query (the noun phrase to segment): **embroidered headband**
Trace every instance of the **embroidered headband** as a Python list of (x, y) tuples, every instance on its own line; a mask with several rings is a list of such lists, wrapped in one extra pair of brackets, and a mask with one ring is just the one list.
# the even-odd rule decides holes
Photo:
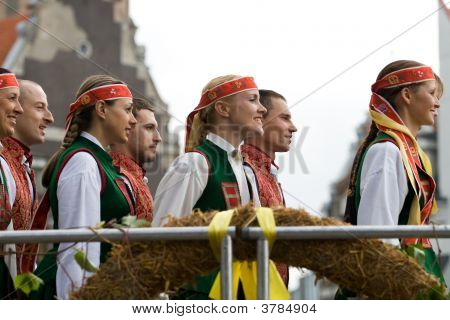
[(66, 128), (67, 130), (75, 112), (81, 107), (94, 104), (99, 100), (112, 100), (122, 98), (132, 98), (132, 94), (128, 88), (125, 84), (114, 84), (112, 85), (107, 85), (94, 88), (82, 94), (75, 102), (70, 105), (70, 109), (68, 114), (66, 118)]
[(379, 80), (374, 83), (371, 88), (374, 93), (378, 92), (380, 89), (391, 88), (410, 84), (415, 83), (423, 82), (424, 81), (435, 80), (434, 71), (430, 68), (432, 67), (424, 66), (415, 67), (407, 68), (389, 73)]
[(13, 87), (19, 87), (19, 85), (15, 75), (12, 73), (6, 73), (4, 74), (0, 74), (0, 89), (8, 88)]
[(259, 89), (254, 81), (253, 77), (242, 77), (240, 78), (234, 79), (220, 84), (208, 90), (203, 93), (199, 103), (195, 109), (189, 114), (187, 118), (186, 129), (186, 147), (189, 143), (191, 131), (194, 117), (200, 110), (204, 109), (210, 105), (224, 98), (235, 94), (241, 92), (254, 89)]

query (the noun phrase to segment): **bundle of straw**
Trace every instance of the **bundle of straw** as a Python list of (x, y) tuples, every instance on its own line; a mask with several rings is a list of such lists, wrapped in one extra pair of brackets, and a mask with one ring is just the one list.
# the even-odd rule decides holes
[[(271, 252), (271, 259), (278, 263), (283, 263), (290, 266), (307, 268), (315, 272), (318, 278), (325, 277), (335, 283), (369, 299), (415, 299), (420, 296), (427, 297), (432, 293), (444, 299), (446, 291), (437, 278), (429, 274), (413, 259), (394, 247), (379, 240), (365, 239), (353, 239), (351, 240), (320, 240), (276, 241)], [(207, 274), (219, 265), (207, 241), (153, 241), (147, 243), (139, 242), (116, 244), (113, 248), (109, 258), (101, 267), (99, 272), (89, 279), (83, 287), (71, 296), (75, 299), (150, 299), (158, 297), (160, 293), (175, 290), (185, 283), (189, 282), (197, 275)], [(303, 210), (276, 208), (274, 214), (277, 226), (331, 226), (348, 225), (335, 219), (314, 217)], [(198, 226), (208, 226), (216, 212), (204, 213), (197, 211), (190, 215), (177, 219), (170, 219), (167, 227)], [(233, 243), (234, 259), (252, 261), (256, 260), (256, 246), (254, 241), (248, 241), (238, 238)], [(237, 209), (233, 215), (231, 225), (240, 226), (257, 225), (253, 208), (248, 206)]]

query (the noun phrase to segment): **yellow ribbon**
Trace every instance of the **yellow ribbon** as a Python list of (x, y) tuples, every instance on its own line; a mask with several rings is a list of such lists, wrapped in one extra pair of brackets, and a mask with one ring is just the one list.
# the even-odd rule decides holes
[[(415, 192), (415, 196), (410, 211), (408, 223), (410, 225), (421, 225), (421, 215), (419, 203), (419, 193), (416, 188), (416, 184), (413, 173), (413, 170), (407, 156), (405, 147), (397, 134), (392, 131), (385, 131), (385, 133), (392, 137), (396, 142), (400, 149), (402, 160), (407, 173), (408, 178)], [(369, 111), (372, 118), (376, 123), (388, 128), (402, 132), (409, 136), (414, 144), (414, 146), (418, 151), (425, 170), (432, 177), (432, 167), (431, 162), (426, 154), (417, 143), (415, 138), (407, 127), (396, 122), (384, 114), (371, 110)], [(432, 214), (435, 214), (438, 210), (436, 199), (433, 200)]]
[(217, 260), (220, 262), (221, 252), (221, 244), (222, 240), (226, 234), (228, 226), (229, 226), (233, 213), (235, 209), (219, 212), (215, 215), (210, 224), (208, 228), (208, 236), (210, 245)]
[[(246, 299), (251, 300), (257, 299), (257, 266), (256, 262), (239, 261), (235, 261), (232, 266), (233, 278), (232, 277), (233, 291), (233, 299), (237, 299), (238, 286), (240, 280)], [(218, 212), (211, 222), (208, 231), (208, 235), (212, 249), (216, 257), (220, 262), (220, 245), (228, 227), (234, 210)], [(269, 298), (272, 300), (289, 300), (290, 296), (288, 291), (284, 284), (282, 279), (273, 261), (269, 260)], [(276, 237), (275, 221), (272, 209), (268, 208), (255, 208), (257, 219), (262, 230), (269, 243), (269, 248), (272, 248), (274, 242)], [(216, 300), (220, 300), (220, 272), (219, 272), (211, 289), (209, 297)]]

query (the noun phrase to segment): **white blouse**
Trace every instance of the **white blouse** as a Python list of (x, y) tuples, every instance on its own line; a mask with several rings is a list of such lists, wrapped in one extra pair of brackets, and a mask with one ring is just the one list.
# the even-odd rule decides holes
[[(57, 186), (58, 210), (59, 215), (58, 220), (58, 225), (59, 229), (63, 229), (87, 227), (91, 227), (100, 222), (100, 207), (101, 177), (96, 160), (93, 156), (86, 152), (78, 152), (69, 160), (63, 169), (59, 178)], [(100, 242), (92, 242), (90, 243), (61, 243), (59, 249), (62, 253), (58, 254), (58, 266), (56, 279), (57, 295), (59, 299), (69, 299), (70, 292), (75, 290), (82, 286), (85, 280), (93, 274), (80, 268), (74, 259), (75, 248), (79, 249), (85, 252), (87, 258), (94, 266), (98, 267), (100, 263)], [(93, 136), (86, 132), (82, 132), (81, 136), (103, 148), (100, 142)], [(64, 250), (74, 245), (73, 249)]]
[[(357, 225), (381, 225), (396, 226), (408, 192), (408, 183), (399, 148), (391, 142), (381, 142), (375, 144), (369, 148), (363, 163), (361, 175), (360, 190), (361, 197), (358, 212)], [(388, 239), (384, 241), (397, 246), (401, 245), (398, 239)]]

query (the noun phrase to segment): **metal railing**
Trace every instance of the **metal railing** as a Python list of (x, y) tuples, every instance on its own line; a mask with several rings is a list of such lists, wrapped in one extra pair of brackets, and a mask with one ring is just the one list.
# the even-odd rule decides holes
[[(208, 227), (164, 227), (153, 228), (105, 229), (92, 230), (88, 229), (17, 231), (0, 231), (0, 244), (15, 243), (41, 243), (64, 242), (83, 242), (122, 241), (126, 232), (127, 239), (131, 241), (182, 240), (203, 240), (208, 241)], [(404, 238), (411, 237), (418, 238), (422, 237), (445, 238), (450, 238), (450, 225), (442, 225), (438, 226), (329, 226), (277, 227), (277, 240), (348, 239), (377, 238)], [(244, 239), (257, 241), (258, 286), (257, 291), (258, 299), (267, 300), (269, 296), (269, 244), (262, 231), (259, 227), (240, 228), (239, 237)], [(221, 261), (220, 265), (221, 275), (221, 299), (228, 300), (232, 299), (232, 272), (233, 250), (232, 239), (236, 237), (236, 227), (229, 227), (228, 231), (221, 244)]]

